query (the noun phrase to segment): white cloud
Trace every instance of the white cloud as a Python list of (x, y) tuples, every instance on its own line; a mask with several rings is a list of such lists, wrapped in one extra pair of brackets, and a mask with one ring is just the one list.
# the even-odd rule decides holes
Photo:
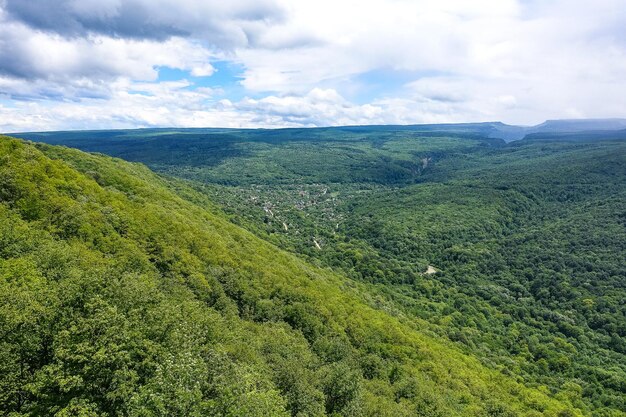
[[(247, 98), (237, 102), (215, 99), (215, 91), (206, 88), (189, 90), (190, 83), (184, 81), (161, 83), (134, 83), (124, 81), (115, 83), (110, 99), (84, 99), (79, 102), (63, 102), (50, 106), (41, 102), (18, 101), (15, 107), (0, 107), (0, 124), (5, 132), (31, 130), (63, 130), (71, 128), (113, 128), (175, 126), (264, 127), (279, 126), (283, 127), (369, 123), (373, 120), (383, 121), (380, 117), (383, 109), (369, 105), (358, 106), (349, 103), (334, 90), (314, 89), (303, 96), (269, 96), (259, 100)], [(24, 113), (37, 114), (36, 118), (22, 118), (17, 116)]]
[[(438, 90), (443, 103), (437, 106), (449, 121), (472, 115), (516, 123), (534, 123), (550, 117), (585, 116), (625, 116), (624, 108), (619, 97), (626, 93), (626, 4), (623, 0), (522, 2), (513, 0), (468, 2), (459, 0), (429, 1), (373, 0), (365, 2), (321, 0), (314, 3), (303, 1), (294, 3), (292, 16), (284, 24), (268, 28), (267, 38), (283, 35), (294, 37), (323, 39), (323, 44), (287, 49), (256, 48), (239, 50), (237, 55), (247, 69), (243, 83), (251, 91), (303, 92), (321, 84), (345, 92), (354, 76), (379, 68), (443, 74), (437, 77), (425, 76), (414, 81), (424, 90)], [(413, 107), (422, 108), (409, 88), (408, 93), (397, 98), (416, 100)], [(457, 104), (444, 103), (451, 100)]]
[[(511, 123), (537, 123), (549, 117), (626, 117), (626, 0), (479, 0), (471, 2), (464, 0), (261, 0), (151, 0), (32, 0), (45, 8), (27, 8), (22, 0), (0, 0), (0, 98), (6, 101), (0, 112), (0, 130), (85, 127), (180, 126), (276, 126), (481, 121), (500, 120)], [(245, 68), (241, 84), (251, 98), (235, 99), (217, 91), (180, 84), (155, 84), (158, 65), (188, 70), (192, 76), (213, 76), (215, 59), (234, 61)], [(368, 73), (378, 70), (416, 74), (411, 82), (385, 90), (385, 80), (377, 80), (382, 86), (376, 95), (364, 99), (353, 92), (368, 89)]]
[(174, 37), (162, 42), (151, 40), (141, 40), (95, 36), (75, 38), (65, 38), (60, 35), (37, 31), (20, 23), (5, 22), (0, 28), (0, 70), (15, 79), (44, 79), (52, 82), (71, 83), (78, 78), (88, 78), (92, 80), (107, 80), (124, 77), (140, 80), (153, 80), (157, 78), (156, 66), (165, 66), (193, 71), (199, 75), (212, 75), (213, 69), (209, 62), (215, 55), (194, 41), (178, 37)]
[(346, 101), (336, 90), (315, 88), (303, 95), (268, 96), (259, 100), (245, 99), (233, 105), (239, 110), (254, 116), (252, 120), (255, 124), (270, 125), (277, 122), (282, 124), (294, 126), (349, 125), (360, 124), (383, 123), (383, 111), (381, 107), (370, 105), (356, 105)]
[(2, 0), (0, 4), (6, 17), (23, 23), (35, 29), (70, 37), (82, 37), (93, 35), (139, 39), (163, 40), (173, 36), (187, 36), (204, 41), (221, 48), (249, 45), (258, 31), (271, 24), (282, 19), (284, 12), (283, 7), (274, 0), (79, 0)]

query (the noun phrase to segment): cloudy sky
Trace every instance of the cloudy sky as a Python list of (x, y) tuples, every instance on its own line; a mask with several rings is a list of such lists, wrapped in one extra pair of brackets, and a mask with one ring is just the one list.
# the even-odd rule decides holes
[(626, 0), (156, 0), (0, 0), (0, 132), (171, 126), (268, 127), (361, 124), (395, 124), (500, 120), (508, 123), (534, 124), (550, 118), (626, 117)]

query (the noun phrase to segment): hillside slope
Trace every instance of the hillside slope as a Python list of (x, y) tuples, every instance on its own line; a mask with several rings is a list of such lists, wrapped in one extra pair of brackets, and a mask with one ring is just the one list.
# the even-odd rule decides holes
[[(370, 306), (421, 320), (419, 329), (449, 340), (485, 365), (530, 386), (541, 387), (555, 395), (562, 391), (578, 391), (584, 404), (598, 416), (626, 408), (626, 264), (626, 229), (623, 222), (626, 192), (626, 142), (619, 131), (531, 136), (512, 143), (478, 137), (463, 125), (435, 125), (431, 131), (396, 126), (261, 130), (109, 131), (42, 134), (41, 139), (108, 153), (144, 163), (163, 174), (183, 178), (226, 212), (230, 221), (317, 266), (334, 268), (341, 275), (360, 283), (359, 292)], [(196, 193), (186, 196), (198, 202)]]
[(446, 343), (420, 331), (420, 323), (368, 307), (348, 281), (327, 270), (319, 269), (257, 238), (201, 206), (204, 197), (178, 183), (166, 182), (143, 166), (63, 148), (32, 144), (4, 137), (0, 141), (0, 410), (4, 415), (113, 416), (217, 415), (224, 416), (318, 416), (325, 415), (362, 416), (566, 416), (587, 414), (576, 390), (562, 392), (554, 399), (544, 390), (526, 388), (511, 378), (490, 370)]

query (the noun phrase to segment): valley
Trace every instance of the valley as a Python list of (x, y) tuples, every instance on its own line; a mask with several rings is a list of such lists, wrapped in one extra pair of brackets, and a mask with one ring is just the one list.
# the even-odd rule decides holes
[(184, 197), (318, 268), (346, 278), (353, 292), (371, 308), (398, 318), (432, 338), (440, 339), (479, 361), (487, 369), (558, 398), (566, 398), (585, 414), (610, 415), (623, 411), (626, 382), (624, 301), (625, 263), (626, 141), (609, 134), (607, 139), (553, 133), (511, 142), (467, 132), (381, 127), (207, 132), (190, 131), (137, 136), (141, 131), (115, 132), (29, 135), (25, 137), (105, 153), (143, 163), (165, 176)]

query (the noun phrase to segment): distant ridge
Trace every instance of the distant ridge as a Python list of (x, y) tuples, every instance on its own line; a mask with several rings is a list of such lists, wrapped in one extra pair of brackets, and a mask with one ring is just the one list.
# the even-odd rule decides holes
[(612, 118), (607, 119), (564, 119), (548, 120), (532, 128), (533, 130), (542, 131), (551, 131), (572, 132), (596, 130), (617, 130), (626, 129), (626, 119)]
[[(626, 119), (613, 118), (605, 119), (563, 119), (547, 120), (540, 124), (533, 126), (508, 125), (499, 121), (487, 122), (463, 123), (423, 124), (408, 125), (354, 126), (333, 127), (328, 129), (357, 130), (368, 130), (377, 129), (386, 130), (390, 129), (399, 130), (407, 130), (433, 132), (446, 132), (482, 135), (496, 139), (501, 139), (507, 142), (524, 139), (528, 135), (536, 136), (549, 133), (551, 138), (557, 138), (554, 134), (565, 134), (589, 132), (595, 137), (604, 132), (614, 132), (626, 129)], [(566, 137), (564, 135), (558, 137)]]
[(626, 119), (614, 118), (606, 119), (565, 119), (547, 120), (539, 125), (525, 127), (523, 126), (507, 125), (502, 123), (492, 123), (493, 129), (489, 136), (495, 138), (499, 138), (508, 142), (522, 139), (529, 135), (536, 137), (541, 136), (541, 134), (570, 133), (581, 133), (586, 132), (593, 133), (595, 136), (604, 131), (617, 131), (626, 129)]
[(123, 129), (68, 131), (32, 132), (10, 133), (14, 136), (54, 144), (66, 143), (74, 137), (83, 138), (85, 133), (89, 132), (92, 138), (108, 138), (118, 136), (139, 137), (159, 132), (165, 134), (209, 134), (260, 131), (270, 134), (277, 131), (288, 131), (297, 132), (311, 130), (318, 131), (333, 130), (359, 132), (364, 131), (411, 131), (426, 132), (430, 134), (445, 133), (454, 134), (473, 135), (495, 139), (499, 139), (509, 142), (523, 139), (530, 135), (534, 140), (544, 134), (546, 139), (564, 139), (571, 134), (588, 134), (594, 137), (602, 136), (604, 132), (614, 132), (609, 136), (622, 139), (625, 135), (617, 132), (626, 130), (626, 118), (606, 118), (604, 119), (559, 119), (549, 120), (534, 126), (509, 125), (499, 121), (464, 123), (423, 124), (401, 125), (362, 125), (334, 126), (307, 128), (278, 128), (274, 129), (262, 128), (157, 128)]

